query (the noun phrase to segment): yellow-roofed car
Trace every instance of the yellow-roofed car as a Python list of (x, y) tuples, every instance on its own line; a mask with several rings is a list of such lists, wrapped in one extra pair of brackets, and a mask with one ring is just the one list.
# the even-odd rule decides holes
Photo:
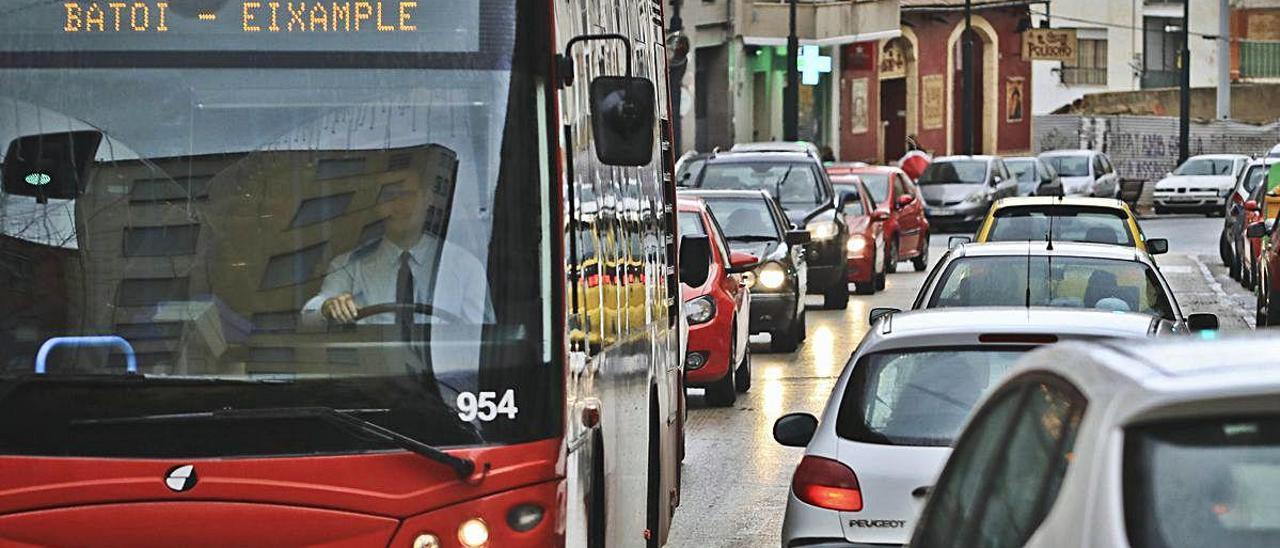
[(1167, 253), (1169, 243), (1163, 239), (1146, 239), (1132, 211), (1126, 203), (1115, 199), (1079, 197), (1021, 197), (1000, 200), (993, 205), (977, 234), (977, 243), (1017, 241), (1052, 241), (1106, 244), (1135, 248), (1153, 255)]

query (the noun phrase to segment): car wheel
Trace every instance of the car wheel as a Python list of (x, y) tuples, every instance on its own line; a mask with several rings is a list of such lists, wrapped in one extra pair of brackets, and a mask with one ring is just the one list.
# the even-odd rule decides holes
[(835, 283), (824, 292), (824, 308), (830, 310), (845, 310), (848, 306), (849, 299), (847, 265), (846, 269), (840, 273)]
[(797, 319), (785, 328), (772, 332), (771, 349), (776, 352), (788, 353), (796, 351), (800, 343), (799, 333), (802, 331), (798, 327), (801, 320)]
[(1220, 235), (1219, 250), (1221, 262), (1225, 266), (1231, 266), (1233, 251), (1232, 253), (1231, 243), (1225, 230)]
[(1270, 318), (1268, 297), (1265, 293), (1264, 289), (1260, 287), (1256, 293), (1255, 322), (1255, 328), (1268, 327)]
[(1228, 264), (1228, 272), (1230, 278), (1237, 281), (1241, 280), (1242, 273), (1241, 270), (1241, 263), (1237, 257), (1232, 257), (1231, 261)]
[(1169, 213), (1169, 209), (1161, 206), (1154, 206), (1153, 208), (1155, 215), (1165, 215)]
[(725, 374), (721, 379), (714, 382), (707, 386), (705, 390), (705, 398), (708, 404), (713, 407), (728, 407), (733, 405), (736, 401), (736, 390), (734, 368), (730, 366)]
[(738, 367), (734, 375), (735, 387), (738, 393), (744, 393), (749, 391), (752, 383), (751, 360), (751, 350), (749, 344), (745, 350), (742, 362)]
[(899, 245), (896, 238), (891, 244), (886, 254), (885, 267), (885, 271), (888, 273), (896, 273), (897, 271), (899, 259)]
[(887, 278), (886, 274), (882, 272), (875, 277), (875, 288), (877, 291), (881, 291), (885, 289), (887, 284), (886, 283)]
[(802, 311), (800, 317), (798, 324), (798, 329), (797, 340), (802, 342), (807, 340), (807, 311)]
[(929, 249), (930, 247), (929, 236), (926, 235), (922, 244), (919, 256), (912, 260), (913, 267), (916, 272), (923, 272), (929, 267)]

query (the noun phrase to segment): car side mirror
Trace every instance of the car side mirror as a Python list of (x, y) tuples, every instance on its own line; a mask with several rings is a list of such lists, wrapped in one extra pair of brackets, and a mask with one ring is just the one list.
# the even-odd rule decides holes
[(656, 106), (655, 90), (651, 82), (644, 78), (616, 76), (602, 76), (594, 79), (590, 85), (592, 127), (596, 138), (596, 153), (599, 160), (606, 165), (636, 167), (648, 165), (654, 157)]
[(77, 198), (84, 190), (88, 174), (103, 136), (100, 131), (71, 131), (30, 135), (19, 137), (10, 142), (0, 172), (4, 192), (11, 195), (33, 197), (40, 203), (47, 203), (49, 198), (68, 200)]
[(1250, 225), (1246, 229), (1246, 237), (1251, 238), (1262, 238), (1266, 236), (1267, 232), (1266, 224), (1262, 222), (1258, 222)]
[(955, 249), (963, 245), (969, 244), (973, 242), (973, 238), (969, 236), (951, 236), (948, 240), (948, 249)]
[(1146, 246), (1147, 250), (1150, 255), (1159, 255), (1169, 253), (1169, 240), (1162, 238), (1157, 238), (1155, 239), (1150, 239), (1146, 241)]
[(1250, 200), (1245, 202), (1243, 207), (1247, 211), (1252, 212), (1256, 212), (1260, 210), (1258, 203), (1254, 200)]
[(789, 447), (806, 447), (815, 435), (818, 427), (818, 419), (813, 415), (806, 413), (793, 413), (779, 417), (773, 427), (773, 437), (779, 444)]
[(789, 230), (785, 236), (785, 240), (788, 245), (795, 246), (808, 244), (812, 241), (812, 237), (808, 231), (802, 230)]
[(905, 195), (897, 197), (897, 203), (899, 207), (905, 207), (910, 205), (915, 202), (916, 198), (912, 195)]
[(877, 210), (872, 213), (871, 217), (873, 221), (881, 222), (888, 221), (891, 217), (890, 212), (883, 210)]
[(889, 315), (901, 312), (901, 310), (896, 308), (878, 307), (871, 310), (868, 317), (869, 323), (873, 325), (882, 318)]
[(1218, 316), (1210, 313), (1199, 313), (1195, 314), (1190, 314), (1187, 318), (1187, 326), (1189, 330), (1193, 332), (1210, 331), (1215, 331), (1219, 329), (1220, 323)]
[(679, 264), (680, 281), (691, 287), (699, 287), (705, 284), (709, 276), (709, 271), (711, 263), (711, 246), (709, 238), (704, 235), (687, 235), (681, 237), (679, 252), (680, 266)]
[(760, 259), (754, 255), (742, 252), (732, 252), (730, 256), (730, 267), (729, 272), (733, 274), (738, 274), (751, 271), (760, 263)]

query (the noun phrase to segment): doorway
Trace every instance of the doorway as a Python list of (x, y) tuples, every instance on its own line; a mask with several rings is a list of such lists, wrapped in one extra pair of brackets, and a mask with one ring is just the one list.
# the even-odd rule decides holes
[(907, 78), (896, 78), (881, 81), (880, 98), (880, 119), (883, 123), (884, 163), (888, 164), (898, 161), (906, 153), (905, 146), (905, 141), (907, 134)]

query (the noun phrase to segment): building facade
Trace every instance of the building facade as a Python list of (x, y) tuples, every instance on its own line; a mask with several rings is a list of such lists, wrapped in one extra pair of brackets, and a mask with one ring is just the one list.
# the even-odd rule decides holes
[[(1049, 114), (1071, 104), (1087, 94), (1175, 87), (1179, 85), (1179, 52), (1183, 46), (1181, 32), (1183, 3), (1140, 0), (1053, 0), (1047, 9), (1039, 3), (1031, 8), (1034, 25), (1076, 30), (1078, 40), (1077, 61), (1073, 63), (1033, 61), (1034, 81), (1032, 110), (1036, 114)], [(1219, 61), (1218, 44), (1213, 38), (1219, 34), (1220, 8), (1218, 0), (1190, 0), (1191, 83), (1194, 88), (1217, 85)], [(1233, 6), (1240, 4), (1240, 0), (1230, 0)]]
[[(667, 0), (668, 19), (679, 13), (691, 47), (681, 87), (679, 134), (682, 151), (724, 149), (741, 142), (782, 140), (783, 136), (783, 99), (786, 83), (786, 46), (789, 27), (789, 5), (785, 2), (758, 0)], [(797, 7), (797, 32), (802, 47), (799, 53), (802, 82), (800, 89), (799, 138), (832, 147), (839, 155), (848, 149), (843, 140), (852, 134), (845, 104), (853, 109), (852, 85), (842, 67), (852, 48), (875, 46), (900, 36), (898, 0), (801, 0)], [(863, 109), (872, 109), (869, 96), (862, 98)]]

